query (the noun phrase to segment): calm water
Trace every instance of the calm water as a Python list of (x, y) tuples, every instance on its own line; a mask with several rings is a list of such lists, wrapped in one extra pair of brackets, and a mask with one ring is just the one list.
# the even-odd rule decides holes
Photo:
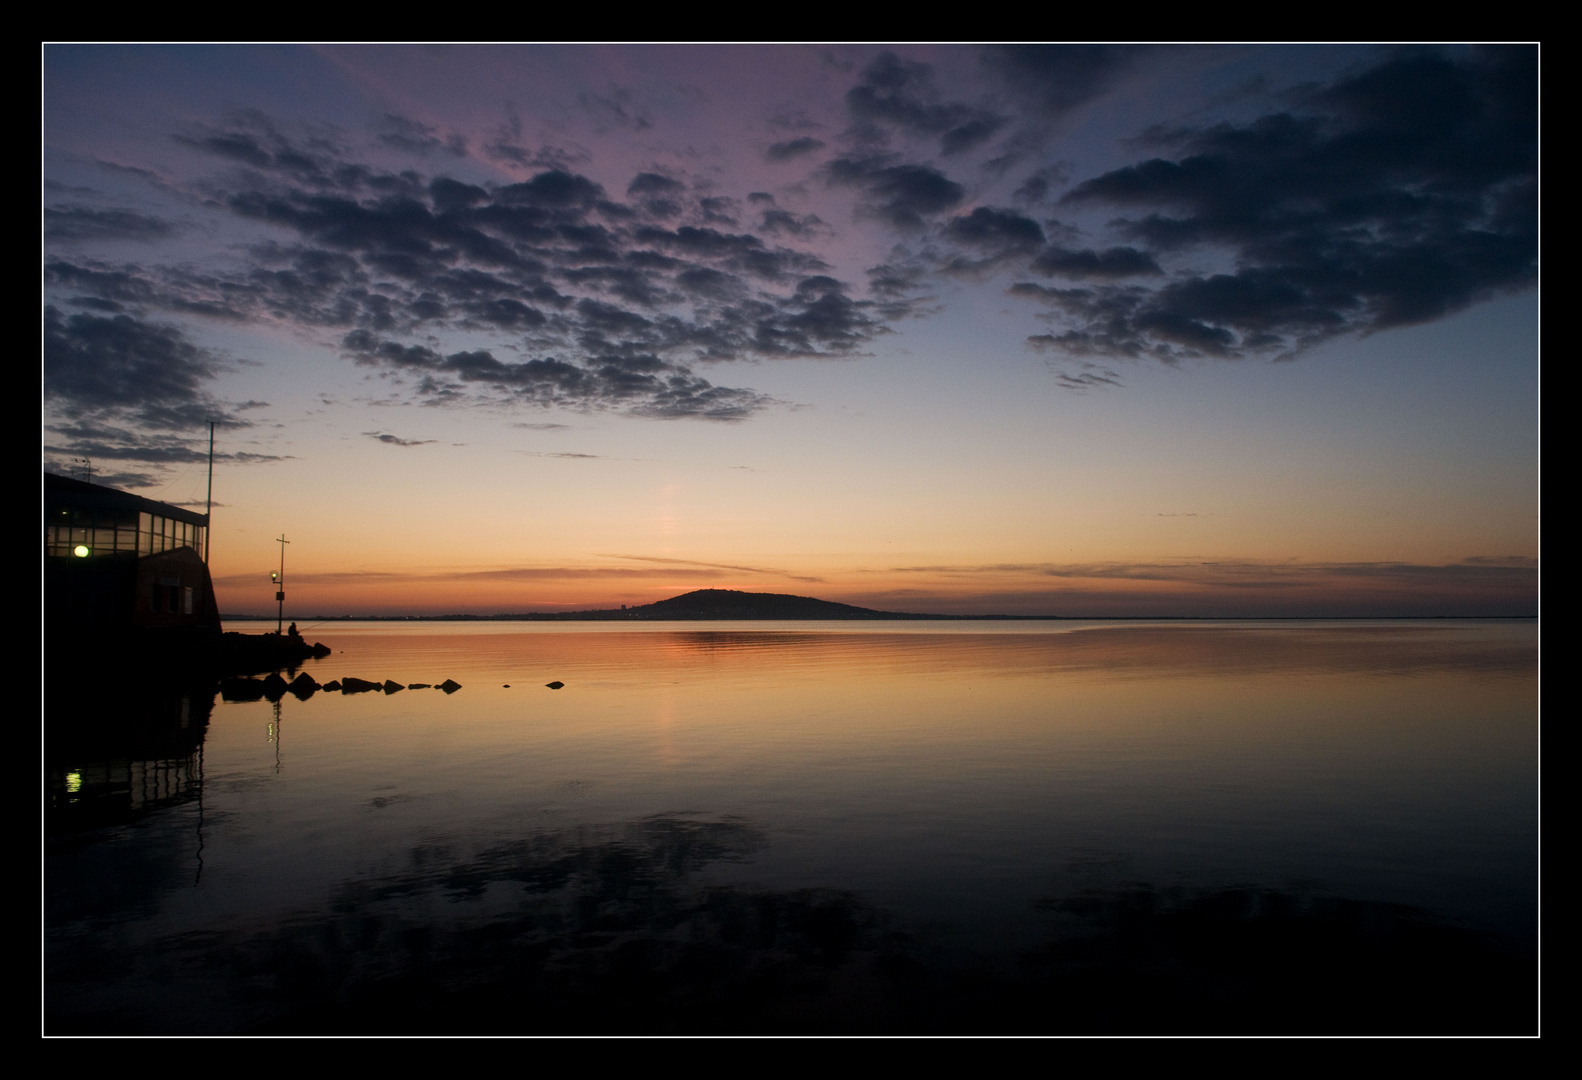
[(1339, 623), (657, 624), (330, 624), (304, 630), (336, 651), (304, 668), (313, 678), (463, 684), (454, 694), (428, 689), (239, 701), (191, 687), (107, 698), (57, 687), (47, 696), (45, 1029), (56, 1032), (1533, 1031), (1537, 1020), (1537, 628), (1531, 621)]

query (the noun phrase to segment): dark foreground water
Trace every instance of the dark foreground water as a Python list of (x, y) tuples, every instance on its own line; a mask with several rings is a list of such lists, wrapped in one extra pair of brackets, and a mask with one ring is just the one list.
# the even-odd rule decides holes
[(1537, 631), (1533, 622), (1423, 622), (1160, 624), (589, 624), (333, 624), (307, 630), (336, 651), (305, 669), (316, 678), (463, 684), (455, 693), (424, 689), (242, 701), (246, 687), (46, 687), (45, 1028), (48, 1033), (1174, 1033), (1533, 1033), (1537, 1023)]

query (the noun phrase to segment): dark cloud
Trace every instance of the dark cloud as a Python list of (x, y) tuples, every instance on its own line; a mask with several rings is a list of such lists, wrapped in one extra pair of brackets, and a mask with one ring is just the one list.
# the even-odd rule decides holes
[[(1210, 247), (1227, 252), (1234, 267), (1218, 274), (1181, 274), (1154, 291), (1045, 292), (1063, 315), (1076, 317), (1073, 329), (1050, 339), (1072, 352), (1138, 356), (1224, 355), (1298, 350), (1339, 333), (1373, 331), (1437, 319), (1490, 296), (1530, 286), (1536, 280), (1537, 107), (1536, 48), (1496, 47), (1468, 52), (1407, 51), (1363, 72), (1309, 92), (1298, 108), (1240, 124), (1174, 132), (1182, 155), (1138, 162), (1080, 183), (1060, 200), (1066, 205), (1117, 208), (1125, 215), (1111, 223), (1121, 234), (1160, 253)], [(1158, 272), (1150, 254), (1132, 247), (1101, 253), (1045, 252), (1033, 268), (1075, 278)]]
[(1045, 234), (1039, 223), (1014, 211), (1001, 210), (990, 207), (978, 207), (970, 213), (950, 219), (941, 230), (942, 237), (954, 245), (967, 249), (967, 253), (948, 260), (946, 268), (956, 271), (980, 270), (994, 265), (1005, 259), (1028, 254), (1039, 249), (1045, 243)]
[(990, 207), (980, 207), (968, 214), (952, 219), (945, 227), (945, 235), (954, 242), (994, 249), (1017, 248), (1026, 249), (1039, 247), (1046, 241), (1043, 229), (1037, 222), (1013, 211), (996, 210)]
[(1037, 204), (1045, 201), (1054, 187), (1065, 183), (1067, 178), (1066, 170), (1063, 166), (1053, 165), (1041, 168), (1028, 175), (1021, 185), (1013, 193), (1013, 200), (1025, 204)]
[(375, 432), (363, 432), (364, 435), (387, 445), (403, 447), (411, 447), (432, 444), (437, 440), (414, 440), (404, 439), (391, 434)]
[(830, 161), (824, 172), (830, 184), (859, 188), (866, 197), (864, 207), (869, 213), (894, 226), (905, 229), (921, 228), (926, 217), (933, 217), (959, 204), (965, 196), (965, 188), (930, 166), (898, 162), (893, 155), (843, 156)]
[(760, 230), (770, 235), (784, 235), (800, 239), (807, 239), (817, 235), (824, 229), (824, 222), (814, 214), (800, 215), (777, 208), (770, 208), (762, 212), (759, 222)]
[(465, 137), (455, 134), (442, 138), (437, 128), (397, 114), (386, 114), (375, 127), (379, 141), (394, 148), (426, 157), (438, 153), (445, 153), (455, 157), (467, 157), (467, 143)]
[(706, 222), (735, 226), (737, 221), (739, 203), (735, 199), (725, 196), (711, 196), (698, 199), (698, 205)]
[(46, 307), (44, 322), (44, 387), (46, 400), (70, 416), (128, 416), (149, 427), (172, 430), (202, 426), (208, 419), (224, 419), (226, 410), (209, 395), (206, 388), (222, 366), (216, 356), (191, 342), (180, 329), (123, 315), (105, 317), (81, 312), (66, 316), (53, 305)]
[(1076, 368), (1055, 371), (1055, 379), (1065, 389), (1080, 392), (1108, 387), (1118, 388), (1123, 385), (1118, 371), (1090, 363), (1082, 363)]
[(1077, 250), (1051, 245), (1039, 253), (1030, 264), (1033, 269), (1049, 275), (1073, 278), (1121, 278), (1138, 276), (1159, 275), (1163, 273), (1153, 256), (1132, 247), (1114, 247), (1101, 251), (1086, 249)]
[(1134, 46), (1100, 45), (1033, 45), (988, 46), (982, 52), (984, 66), (1000, 75), (1031, 109), (1032, 117), (1052, 119), (1095, 98), (1108, 89), (1147, 49)]
[[(682, 366), (665, 361), (654, 355), (606, 355), (577, 363), (550, 357), (516, 362), (498, 359), (485, 349), (443, 355), (429, 348), (383, 340), (362, 329), (347, 334), (342, 343), (348, 355), (360, 363), (406, 371), (423, 376), (417, 393), (444, 401), (460, 399), (460, 390), (483, 387), (502, 400), (538, 406), (554, 405), (579, 409), (615, 409), (640, 416), (736, 421), (775, 403), (772, 399), (750, 390), (714, 386)], [(390, 442), (394, 436), (375, 436)]]
[(766, 151), (766, 158), (772, 162), (783, 162), (815, 152), (825, 146), (824, 141), (808, 136), (771, 144)]
[(323, 127), (289, 131), (270, 117), (255, 110), (243, 110), (221, 127), (201, 126), (191, 132), (173, 136), (177, 142), (188, 147), (261, 172), (289, 178), (294, 182), (317, 189), (352, 189), (369, 184), (391, 186), (402, 182), (403, 177), (383, 174), (349, 160), (350, 145), (341, 132)]
[[(476, 397), (663, 416), (738, 419), (772, 403), (752, 390), (719, 386), (693, 373), (695, 363), (749, 358), (853, 355), (886, 329), (887, 307), (853, 297), (817, 256), (776, 241), (779, 236), (805, 241), (823, 226), (817, 217), (780, 211), (769, 196), (747, 201), (763, 208), (757, 232), (740, 228), (741, 203), (726, 196), (691, 197), (683, 180), (654, 171), (637, 173), (619, 200), (590, 178), (565, 168), (547, 168), (510, 184), (473, 184), (452, 176), (378, 172), (345, 159), (332, 140), (295, 134), (255, 115), (184, 139), (188, 144), (249, 168), (210, 184), (211, 203), (273, 231), (274, 238), (249, 248), (240, 266), (213, 271), (56, 258), (46, 267), (46, 283), (74, 308), (135, 316), (163, 312), (334, 329), (356, 361), (414, 374), (407, 386), (426, 404), (456, 404)], [(867, 186), (898, 205), (928, 206), (927, 182), (899, 169), (867, 178)], [(492, 335), (486, 347), (444, 355), (430, 344), (446, 328)], [(417, 139), (423, 132), (387, 117), (379, 138)]]
[(612, 86), (606, 94), (600, 95), (583, 92), (578, 95), (578, 102), (594, 121), (599, 130), (607, 130), (613, 127), (623, 127), (639, 131), (653, 127), (653, 119), (630, 90), (622, 87)]
[[(50, 304), (44, 314), (44, 393), (46, 408), (46, 462), (58, 466), (74, 457), (144, 463), (157, 467), (196, 463), (208, 457), (203, 437), (210, 421), (231, 429), (252, 426), (238, 413), (265, 405), (261, 402), (225, 403), (213, 397), (208, 388), (225, 365), (219, 357), (192, 342), (180, 328), (123, 314), (104, 316), (87, 312), (67, 314)], [(146, 471), (124, 471), (99, 477), (103, 482), (146, 487), (158, 474)], [(233, 451), (220, 456), (234, 464), (281, 460), (277, 455)]]
[(45, 237), (50, 241), (111, 240), (159, 240), (174, 235), (178, 229), (169, 222), (128, 209), (100, 209), (73, 206), (44, 209)]
[(948, 156), (964, 152), (988, 140), (1005, 124), (1005, 118), (961, 102), (940, 101), (930, 65), (903, 59), (887, 51), (874, 58), (863, 71), (859, 82), (846, 93), (847, 109), (859, 122), (877, 128), (892, 128), (911, 135), (939, 135), (941, 152)]
[[(72, 475), (81, 469), (77, 463), (86, 460), (95, 462), (93, 480), (117, 487), (157, 487), (163, 472), (170, 467), (201, 464), (209, 460), (208, 444), (199, 431), (150, 430), (136, 414), (102, 414), (48, 423), (43, 447), (46, 471)], [(246, 465), (284, 460), (284, 456), (245, 451), (221, 450), (214, 454), (215, 462)], [(125, 467), (132, 462), (153, 466), (152, 470), (138, 470)], [(243, 426), (232, 419), (220, 421), (222, 426), (233, 428)], [(104, 462), (117, 462), (115, 469), (105, 470)]]

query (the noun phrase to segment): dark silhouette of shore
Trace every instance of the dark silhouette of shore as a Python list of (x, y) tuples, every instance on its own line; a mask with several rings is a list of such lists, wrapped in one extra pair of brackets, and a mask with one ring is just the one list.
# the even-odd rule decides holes
[[(594, 609), (563, 612), (535, 612), (491, 615), (459, 614), (432, 616), (368, 616), (355, 618), (373, 621), (625, 621), (730, 620), (931, 620), (980, 618), (984, 617), (884, 611), (790, 594), (762, 593), (706, 588), (646, 605), (605, 609)], [(335, 621), (338, 617), (315, 616), (303, 620), (314, 622)], [(1020, 618), (1016, 616), (987, 616), (991, 618)], [(236, 621), (247, 616), (226, 616)]]
[[(714, 589), (697, 590), (651, 604), (609, 609), (488, 614), (455, 613), (439, 615), (314, 615), (301, 617), (303, 622), (316, 624), (345, 621), (459, 622), (572, 621), (811, 620), (832, 621), (841, 620), (1032, 621), (1267, 621), (1274, 616), (1175, 615), (1121, 616), (1110, 614), (951, 614), (884, 611), (797, 595)], [(1527, 615), (1417, 615), (1409, 612), (1389, 615), (1306, 616), (1298, 614), (1279, 616), (1282, 621), (1316, 621), (1419, 618), (1450, 619), (1469, 618), (1534, 619)], [(226, 622), (274, 621), (274, 614), (225, 614)]]

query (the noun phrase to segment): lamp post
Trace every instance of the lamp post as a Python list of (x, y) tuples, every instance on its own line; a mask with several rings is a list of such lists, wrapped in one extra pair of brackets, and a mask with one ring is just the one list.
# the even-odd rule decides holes
[(285, 593), (283, 587), (284, 547), (288, 542), (283, 535), (276, 540), (282, 545), (280, 567), (279, 572), (271, 572), (271, 579), (276, 583), (276, 598), (278, 607), (277, 614), (277, 636), (282, 632), (283, 620), (283, 602)]

